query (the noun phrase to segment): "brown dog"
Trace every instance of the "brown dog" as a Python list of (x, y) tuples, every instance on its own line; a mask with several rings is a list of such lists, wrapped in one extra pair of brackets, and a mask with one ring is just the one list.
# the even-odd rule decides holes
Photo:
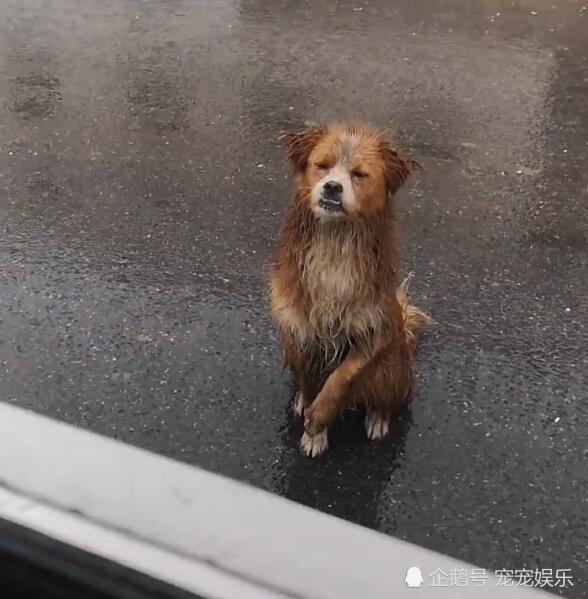
[(294, 373), (298, 388), (294, 403), (294, 412), (305, 417), (305, 432), (301, 440), (302, 451), (309, 456), (318, 456), (328, 448), (327, 431), (336, 416), (345, 408), (356, 406), (366, 408), (365, 426), (369, 439), (379, 439), (388, 433), (390, 420), (409, 402), (413, 383), (413, 358), (416, 346), (414, 331), (428, 319), (424, 313), (408, 304), (404, 285), (397, 286), (391, 198), (411, 174), (416, 163), (402, 156), (378, 133), (362, 126), (335, 124), (284, 136), (287, 153), (295, 168), (297, 191), (281, 234), (271, 274), (271, 309), (283, 344), (286, 364)]

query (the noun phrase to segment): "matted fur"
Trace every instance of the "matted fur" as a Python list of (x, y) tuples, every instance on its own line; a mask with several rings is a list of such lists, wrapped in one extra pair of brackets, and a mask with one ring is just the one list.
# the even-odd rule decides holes
[[(357, 125), (333, 125), (315, 128), (305, 133), (286, 136), (284, 140), (297, 174), (297, 190), (280, 236), (270, 278), (271, 310), (284, 348), (285, 364), (292, 369), (305, 402), (307, 433), (312, 436), (326, 429), (336, 414), (349, 406), (364, 406), (385, 420), (398, 413), (409, 401), (413, 384), (413, 358), (416, 345), (415, 332), (428, 319), (422, 312), (408, 303), (405, 284), (399, 286), (395, 272), (396, 254), (392, 221), (393, 217), (391, 197), (409, 176), (415, 163), (401, 156), (379, 133)], [(317, 176), (313, 171), (313, 157), (366, 172), (354, 186), (354, 210), (343, 218), (331, 220), (318, 218), (313, 211), (310, 198)]]

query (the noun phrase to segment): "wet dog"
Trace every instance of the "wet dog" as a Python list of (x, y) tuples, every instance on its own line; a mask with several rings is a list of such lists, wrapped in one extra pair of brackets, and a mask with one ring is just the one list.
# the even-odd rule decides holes
[(338, 414), (347, 407), (365, 409), (365, 427), (369, 439), (380, 439), (388, 433), (390, 422), (410, 401), (413, 384), (413, 364), (416, 345), (415, 331), (428, 320), (425, 314), (407, 302), (405, 285), (397, 285), (395, 243), (392, 222), (392, 198), (417, 166), (415, 162), (403, 156), (378, 132), (359, 125), (333, 124), (282, 137), (296, 174), (296, 193), (280, 236), (270, 278), (271, 310), (284, 350), (285, 363), (293, 372), (298, 388), (293, 407), (296, 414), (304, 417), (305, 431), (300, 442), (304, 454), (315, 458), (328, 448), (327, 430)]

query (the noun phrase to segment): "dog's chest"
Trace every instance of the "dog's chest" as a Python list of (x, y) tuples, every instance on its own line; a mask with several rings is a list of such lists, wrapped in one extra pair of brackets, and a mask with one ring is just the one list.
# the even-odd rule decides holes
[(361, 293), (357, 286), (360, 281), (360, 274), (355, 264), (343, 259), (334, 257), (327, 258), (323, 256), (317, 256), (315, 252), (309, 252), (305, 261), (303, 280), (306, 288), (311, 297), (314, 304), (318, 305), (323, 303), (336, 305), (341, 308), (347, 308), (360, 299)]
[(359, 250), (356, 245), (350, 241), (318, 237), (307, 250), (303, 257), (302, 274), (303, 283), (310, 294), (317, 302), (326, 299), (342, 304), (348, 304), (353, 302), (365, 292), (359, 283), (362, 277), (367, 274), (365, 265), (359, 258)]
[(374, 301), (372, 272), (358, 254), (358, 248), (351, 243), (344, 242), (338, 245), (319, 242), (312, 245), (304, 257), (302, 281), (309, 298), (309, 311), (308, 320), (310, 327), (309, 333), (318, 337), (333, 340), (347, 340), (351, 337), (364, 335), (378, 326), (381, 320), (381, 311)]

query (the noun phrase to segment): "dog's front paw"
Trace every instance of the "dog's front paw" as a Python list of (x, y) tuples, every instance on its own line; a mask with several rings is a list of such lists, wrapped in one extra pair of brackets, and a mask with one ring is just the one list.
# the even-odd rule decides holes
[(326, 429), (331, 422), (330, 413), (328, 409), (328, 403), (321, 401), (321, 395), (309, 406), (304, 409), (304, 426), (305, 430), (310, 436), (314, 436)]
[(312, 436), (305, 431), (300, 442), (300, 446), (302, 453), (308, 457), (317, 457), (323, 454), (328, 448), (328, 442), (327, 431), (323, 430), (322, 432)]
[(367, 412), (364, 423), (367, 435), (370, 440), (376, 440), (381, 439), (387, 435), (389, 431), (389, 419), (382, 416), (375, 412)]

